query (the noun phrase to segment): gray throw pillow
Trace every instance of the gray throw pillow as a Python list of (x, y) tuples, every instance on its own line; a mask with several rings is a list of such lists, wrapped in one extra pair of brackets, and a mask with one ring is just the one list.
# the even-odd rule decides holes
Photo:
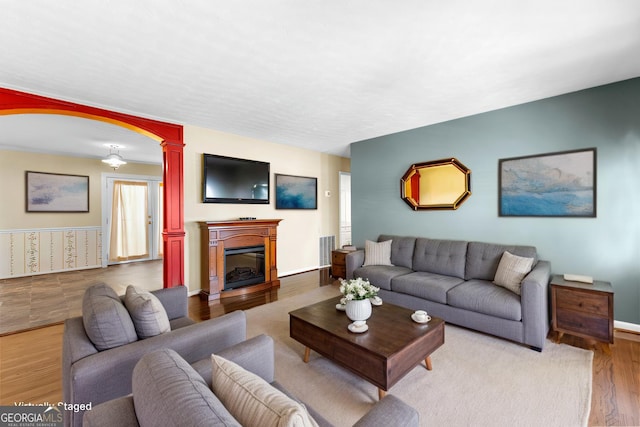
[(141, 339), (152, 337), (167, 332), (171, 330), (170, 323), (166, 310), (158, 298), (148, 291), (129, 285), (126, 290), (124, 302), (133, 322), (137, 336)]
[(82, 309), (85, 332), (96, 348), (101, 351), (127, 344), (133, 342), (138, 339), (131, 317), (119, 297), (112, 288), (102, 282), (91, 286), (86, 290), (83, 299)]

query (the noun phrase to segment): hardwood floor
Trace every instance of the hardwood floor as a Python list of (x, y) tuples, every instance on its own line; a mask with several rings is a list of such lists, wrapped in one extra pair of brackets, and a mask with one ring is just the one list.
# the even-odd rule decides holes
[(94, 283), (103, 282), (109, 285), (119, 294), (124, 294), (127, 286), (131, 284), (149, 290), (161, 289), (162, 285), (162, 260), (113, 265), (105, 268), (90, 269), (6, 279), (0, 279), (0, 335), (39, 327), (63, 321), (68, 318), (81, 315), (82, 297), (86, 288)]
[[(618, 331), (614, 332), (615, 343), (608, 348), (603, 344), (595, 345), (592, 372), (593, 377), (592, 382), (593, 388), (591, 410), (589, 421), (589, 426), (640, 426), (640, 335)], [(572, 337), (568, 338), (565, 334), (561, 342), (584, 348), (592, 347), (582, 339)]]
[[(41, 403), (45, 402), (56, 403), (61, 400), (61, 346), (63, 326), (59, 324), (0, 337), (0, 405), (11, 405), (21, 402)], [(592, 406), (589, 421), (589, 426), (640, 426), (640, 335), (616, 331), (614, 344), (607, 348), (599, 343), (594, 349)], [(326, 270), (319, 270), (281, 278), (281, 288), (277, 290), (205, 303), (196, 296), (189, 298), (189, 311), (192, 318), (201, 321), (239, 309), (245, 309), (306, 292), (316, 287), (333, 283)], [(590, 344), (581, 339), (565, 335), (561, 342), (583, 348), (590, 348)]]
[[(63, 324), (59, 323), (51, 326), (34, 328), (23, 332), (6, 334), (0, 337), (0, 405), (12, 405), (22, 402), (29, 403), (56, 403), (62, 400), (61, 377), (61, 368)], [(201, 301), (197, 295), (189, 298), (189, 314), (195, 320), (200, 321), (219, 316), (235, 310), (242, 310), (309, 291), (314, 288), (333, 283), (333, 279), (329, 276), (328, 269), (323, 269), (281, 278), (281, 288), (276, 290), (231, 298), (209, 303)], [(124, 283), (137, 283), (142, 280), (154, 282), (157, 266), (149, 264), (145, 274), (144, 265), (141, 263), (134, 268), (135, 275), (130, 267), (125, 275), (121, 269), (113, 269), (114, 277), (103, 277), (104, 281), (117, 289), (120, 294), (127, 287), (122, 285), (124, 275)], [(36, 279), (41, 281), (58, 282), (61, 278)], [(78, 282), (77, 287), (84, 289), (88, 285)], [(77, 291), (77, 298), (81, 298), (82, 292)], [(103, 269), (99, 274), (107, 273)], [(113, 285), (117, 281), (119, 287)], [(65, 275), (69, 273), (59, 273)]]

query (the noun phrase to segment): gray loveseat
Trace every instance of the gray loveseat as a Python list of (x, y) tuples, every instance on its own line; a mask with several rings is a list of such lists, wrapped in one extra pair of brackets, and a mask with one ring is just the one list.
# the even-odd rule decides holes
[[(173, 349), (188, 362), (192, 363), (233, 345), (242, 342), (246, 339), (246, 320), (244, 312), (238, 311), (220, 317), (197, 323), (188, 317), (187, 287), (181, 286), (152, 292), (161, 302), (168, 316), (171, 330), (162, 334), (105, 350), (99, 351), (86, 333), (82, 317), (71, 318), (65, 321), (63, 337), (62, 371), (63, 399), (66, 404), (85, 405), (91, 403), (92, 408), (98, 404), (119, 397), (132, 393), (132, 374), (134, 367), (142, 356), (155, 350), (165, 348)], [(78, 412), (64, 411), (65, 426), (81, 427), (84, 410)]]
[[(85, 413), (83, 425), (87, 427), (123, 427), (152, 426), (156, 427), (191, 426), (240, 426), (238, 422), (217, 396), (212, 392), (212, 358), (206, 358), (190, 366), (176, 353), (169, 350), (158, 350), (143, 357), (133, 371), (133, 394), (106, 402)], [(292, 399), (297, 400), (274, 380), (274, 344), (272, 338), (265, 335), (260, 335), (216, 354), (235, 363), (244, 369), (257, 375)], [(372, 426), (419, 426), (418, 412), (392, 395), (388, 395), (373, 405), (372, 409), (355, 424), (359, 427)], [(252, 389), (247, 393), (252, 396), (249, 400), (257, 399), (260, 404), (242, 402), (235, 407), (244, 417), (255, 418), (257, 414), (247, 414), (249, 406), (256, 412), (267, 411), (270, 418), (275, 411), (270, 409), (277, 398), (264, 396)], [(307, 406), (308, 413), (319, 426), (331, 426), (322, 416)], [(290, 413), (280, 410), (280, 414), (285, 417)], [(242, 398), (234, 396), (234, 402)]]
[[(528, 345), (539, 352), (543, 349), (549, 329), (549, 298), (550, 262), (537, 259), (536, 247), (461, 241), (432, 239), (416, 237), (381, 235), (377, 242), (391, 241), (391, 265), (363, 265), (365, 258), (364, 249), (349, 253), (346, 257), (347, 278), (364, 277), (380, 289), (379, 295), (385, 301), (412, 309), (422, 309), (448, 322)], [(502, 256), (505, 251), (520, 257), (534, 258), (532, 270), (521, 282), (521, 295), (492, 283)]]

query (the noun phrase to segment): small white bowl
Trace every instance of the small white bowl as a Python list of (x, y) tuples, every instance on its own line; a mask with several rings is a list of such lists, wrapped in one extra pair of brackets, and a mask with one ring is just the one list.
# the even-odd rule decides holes
[(382, 305), (383, 301), (382, 300), (379, 296), (373, 296), (375, 297), (371, 297), (370, 300), (371, 304), (375, 306), (379, 306)]
[(367, 324), (366, 323), (363, 325), (359, 327), (357, 326), (353, 323), (352, 323), (348, 325), (348, 329), (350, 332), (357, 333), (362, 333), (366, 332), (369, 328)]

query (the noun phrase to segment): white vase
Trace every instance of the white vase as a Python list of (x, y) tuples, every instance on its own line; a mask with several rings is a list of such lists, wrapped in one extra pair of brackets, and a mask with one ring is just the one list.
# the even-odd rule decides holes
[(346, 313), (347, 317), (353, 321), (355, 326), (359, 327), (365, 324), (367, 319), (371, 316), (372, 308), (369, 298), (361, 300), (353, 300), (347, 301), (346, 306)]

